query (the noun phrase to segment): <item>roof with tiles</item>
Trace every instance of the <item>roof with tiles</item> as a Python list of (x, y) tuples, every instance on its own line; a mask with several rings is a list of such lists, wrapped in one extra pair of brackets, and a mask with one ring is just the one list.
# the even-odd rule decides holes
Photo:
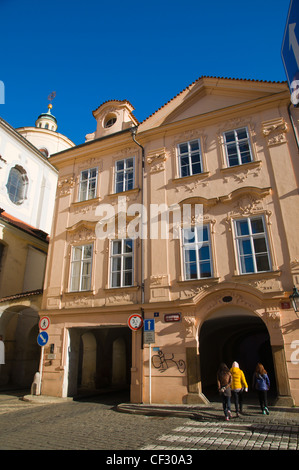
[(2, 209), (0, 207), (0, 221), (1, 219), (5, 222), (33, 236), (38, 239), (48, 243), (49, 241), (49, 235), (45, 232), (34, 227), (14, 217), (6, 212)]
[(172, 98), (165, 103), (141, 122), (140, 121), (141, 129), (143, 124), (146, 124), (148, 120), (149, 120), (157, 114), (162, 110), (172, 104), (185, 94), (189, 92), (201, 81), (209, 81), (236, 82), (251, 83), (279, 86), (287, 87), (287, 81), (272, 81), (251, 79), (222, 77), (202, 75), (182, 90)]

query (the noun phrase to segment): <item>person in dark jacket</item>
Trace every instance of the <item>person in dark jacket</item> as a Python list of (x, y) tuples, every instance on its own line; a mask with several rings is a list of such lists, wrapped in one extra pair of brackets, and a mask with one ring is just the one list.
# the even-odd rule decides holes
[(219, 367), (217, 374), (217, 380), (218, 390), (222, 398), (224, 414), (225, 416), (225, 420), (228, 421), (231, 416), (231, 388), (232, 376), (229, 369), (226, 364), (222, 363)]
[(270, 381), (267, 372), (261, 363), (258, 363), (255, 372), (253, 376), (253, 381), (252, 385), (253, 389), (257, 391), (260, 405), (263, 414), (269, 414), (268, 404), (267, 399), (267, 393), (270, 387)]

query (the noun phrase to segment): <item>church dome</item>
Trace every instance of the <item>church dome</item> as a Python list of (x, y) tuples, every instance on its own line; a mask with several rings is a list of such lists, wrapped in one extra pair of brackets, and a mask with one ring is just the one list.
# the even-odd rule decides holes
[(49, 129), (47, 130), (56, 131), (57, 129), (57, 121), (55, 117), (51, 114), (52, 104), (48, 104), (48, 111), (47, 113), (43, 113), (39, 115), (37, 121), (36, 119), (35, 126), (38, 128)]

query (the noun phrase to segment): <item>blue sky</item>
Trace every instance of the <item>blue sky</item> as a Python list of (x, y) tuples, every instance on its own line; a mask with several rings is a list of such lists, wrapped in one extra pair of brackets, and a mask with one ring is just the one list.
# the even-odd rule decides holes
[(5, 84), (5, 104), (0, 104), (0, 115), (14, 127), (33, 126), (39, 114), (47, 111), (48, 95), (56, 90), (56, 97), (53, 103), (53, 113), (58, 121), (58, 131), (66, 135), (77, 144), (84, 143), (86, 134), (94, 131), (96, 123), (92, 113), (101, 103), (111, 99), (128, 99), (135, 108), (134, 114), (139, 121), (143, 120), (196, 79), (202, 75), (277, 81), (286, 81), (280, 52), (290, 0), (215, 0), (211, 2), (200, 0), (129, 0), (52, 0), (47, 2), (40, 0), (0, 0), (1, 40), (0, 79)]

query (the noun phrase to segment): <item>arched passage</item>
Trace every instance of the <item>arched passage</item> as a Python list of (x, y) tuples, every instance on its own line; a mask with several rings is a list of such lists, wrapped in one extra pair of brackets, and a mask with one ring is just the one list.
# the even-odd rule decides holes
[(37, 343), (37, 338), (39, 330), (38, 325), (39, 319), (38, 312), (32, 308), (21, 305), (15, 305), (6, 309), (2, 314), (0, 320), (0, 333), (3, 337), (5, 348), (5, 363), (0, 370), (0, 385), (4, 385), (10, 388), (19, 387), (30, 388), (35, 374), (38, 371), (40, 358), (40, 348)]
[(99, 326), (97, 327), (74, 327), (69, 330), (67, 385), (67, 396), (73, 396), (96, 395), (110, 390), (110, 392), (120, 390), (129, 391), (131, 383), (131, 355), (132, 343), (131, 330), (127, 327), (117, 326), (113, 327), (109, 326)]
[(257, 362), (262, 362), (269, 374), (271, 383), (271, 394), (276, 395), (276, 385), (274, 368), (269, 334), (265, 324), (259, 317), (248, 310), (240, 307), (233, 306), (229, 307), (222, 307), (212, 314), (203, 324), (200, 330), (199, 337), (199, 345), (202, 391), (208, 399), (213, 400), (217, 394), (216, 375), (220, 363), (225, 362), (230, 368), (233, 361), (237, 361), (244, 372), (249, 386), (249, 392), (252, 392), (251, 386), (252, 378)]

